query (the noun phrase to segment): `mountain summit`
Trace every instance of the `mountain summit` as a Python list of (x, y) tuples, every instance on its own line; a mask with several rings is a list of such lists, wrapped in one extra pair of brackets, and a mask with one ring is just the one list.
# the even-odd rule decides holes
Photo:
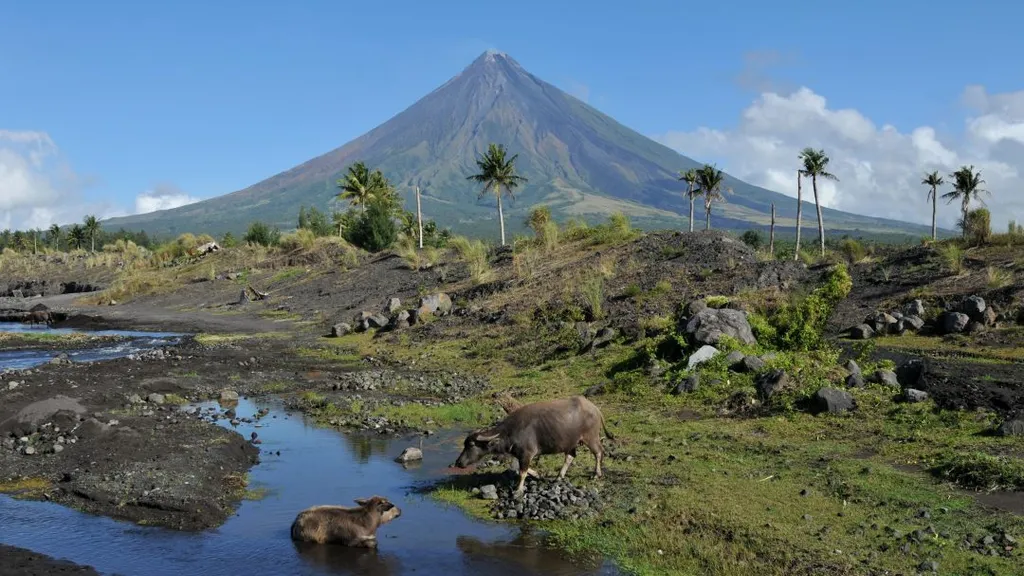
[[(417, 185), (422, 191), (424, 216), (464, 232), (495, 224), (494, 198), (479, 198), (479, 189), (465, 178), (476, 170), (475, 160), (491, 142), (504, 144), (511, 154), (518, 154), (517, 168), (529, 181), (506, 207), (507, 223), (514, 229), (521, 224), (523, 213), (536, 203), (545, 202), (557, 217), (603, 218), (618, 210), (628, 214), (641, 226), (685, 226), (685, 185), (677, 180), (678, 172), (700, 164), (628, 128), (581, 101), (533, 75), (507, 54), (488, 50), (450, 80), (386, 122), (345, 145), (242, 190), (178, 208), (106, 221), (105, 226), (147, 230), (151, 234), (241, 231), (254, 219), (293, 228), (300, 204), (326, 208), (337, 193), (336, 180), (353, 162), (364, 161), (370, 168), (380, 168), (409, 202)], [(725, 202), (715, 206), (712, 218), (715, 227), (745, 228), (767, 225), (771, 202), (775, 202), (781, 226), (791, 226), (796, 207), (794, 199), (727, 177), (725, 185), (733, 190)], [(899, 232), (919, 235), (927, 232), (926, 227), (825, 209), (824, 214), (829, 230)]]

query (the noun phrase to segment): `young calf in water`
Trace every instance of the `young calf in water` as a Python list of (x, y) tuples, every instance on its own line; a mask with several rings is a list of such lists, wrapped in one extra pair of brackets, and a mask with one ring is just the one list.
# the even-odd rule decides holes
[(368, 499), (357, 499), (358, 508), (327, 505), (307, 508), (298, 514), (291, 527), (291, 538), (296, 541), (323, 544), (339, 544), (356, 547), (375, 548), (377, 544), (375, 533), (380, 526), (393, 520), (401, 515), (401, 510), (385, 498), (378, 496), (374, 496)]

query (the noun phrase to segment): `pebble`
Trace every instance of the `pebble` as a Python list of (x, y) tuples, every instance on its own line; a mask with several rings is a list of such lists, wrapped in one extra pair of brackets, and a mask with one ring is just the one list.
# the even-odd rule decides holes
[[(552, 480), (528, 478), (525, 487), (524, 493), (520, 496), (514, 495), (514, 482), (509, 482), (507, 486), (496, 487), (496, 500), (492, 510), (497, 519), (524, 519), (535, 520), (578, 519), (596, 515), (602, 506), (599, 495), (595, 489), (586, 490), (576, 487), (566, 480)], [(484, 489), (480, 491), (483, 498)]]

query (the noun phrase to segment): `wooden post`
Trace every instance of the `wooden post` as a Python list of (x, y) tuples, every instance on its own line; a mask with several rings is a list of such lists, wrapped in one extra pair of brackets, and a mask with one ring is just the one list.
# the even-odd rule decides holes
[(773, 202), (771, 205), (771, 216), (770, 239), (770, 243), (769, 250), (771, 259), (774, 259), (774, 248), (775, 226), (776, 217), (775, 206)]
[(423, 237), (422, 216), (421, 211), (420, 190), (418, 185), (415, 190), (416, 194), (417, 214), (418, 227), (419, 235), (419, 248), (422, 249), (423, 247)]

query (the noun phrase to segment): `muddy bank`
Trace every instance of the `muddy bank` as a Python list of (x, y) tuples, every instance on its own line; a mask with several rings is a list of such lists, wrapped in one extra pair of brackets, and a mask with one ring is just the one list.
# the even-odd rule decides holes
[(61, 560), (56, 559), (24, 549), (4, 545), (0, 545), (0, 572), (6, 576), (44, 576), (64, 574), (74, 574), (82, 576), (97, 576), (100, 574), (89, 566), (84, 566)]

